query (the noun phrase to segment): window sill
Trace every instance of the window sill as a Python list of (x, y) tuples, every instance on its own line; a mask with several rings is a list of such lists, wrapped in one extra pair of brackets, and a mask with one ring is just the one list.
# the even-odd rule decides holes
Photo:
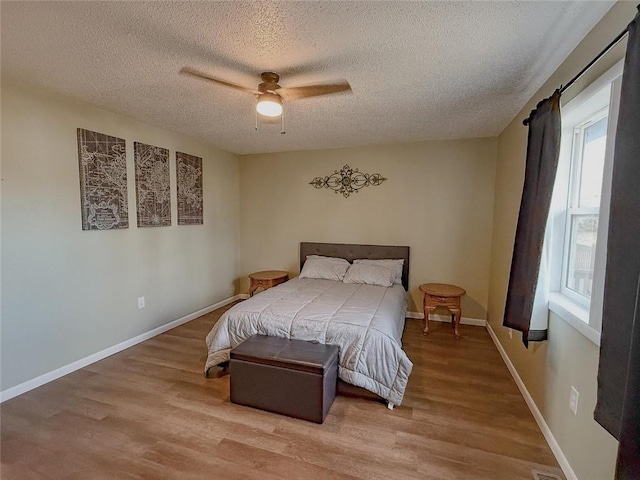
[(588, 324), (589, 318), (589, 311), (583, 306), (578, 304), (562, 294), (555, 292), (549, 292), (549, 310), (554, 313), (573, 327), (585, 336), (596, 345), (600, 346), (600, 333)]

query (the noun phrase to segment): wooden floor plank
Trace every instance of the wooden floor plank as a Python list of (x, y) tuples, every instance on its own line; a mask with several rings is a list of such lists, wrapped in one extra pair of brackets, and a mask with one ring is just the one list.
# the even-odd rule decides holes
[(461, 326), (462, 339), (455, 340), (448, 324), (432, 324), (428, 337), (421, 334), (421, 321), (407, 320), (402, 344), (414, 365), (403, 404), (390, 412), (381, 402), (355, 396), (349, 387), (339, 389), (345, 393), (337, 398), (323, 426), (229, 403), (229, 375), (210, 378), (203, 376), (206, 353), (204, 338), (228, 306), (172, 330), (2, 404), (0, 468), (2, 479), (173, 479), (380, 478), (438, 480), (531, 480), (531, 469), (560, 474), (559, 467), (486, 330), (480, 327)]

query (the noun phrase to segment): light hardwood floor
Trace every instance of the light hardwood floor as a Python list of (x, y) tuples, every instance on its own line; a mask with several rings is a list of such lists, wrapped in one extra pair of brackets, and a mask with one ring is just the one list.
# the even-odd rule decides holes
[(420, 320), (408, 320), (402, 342), (414, 366), (403, 405), (389, 412), (383, 404), (370, 400), (339, 395), (322, 426), (229, 403), (229, 376), (205, 379), (203, 369), (206, 356), (204, 337), (225, 309), (221, 309), (2, 404), (1, 409), (1, 479), (265, 479), (366, 478), (448, 480), (532, 480), (532, 469), (561, 473), (552, 454), (484, 327), (461, 326), (462, 340), (455, 341), (448, 325), (432, 321), (430, 335), (422, 336)]

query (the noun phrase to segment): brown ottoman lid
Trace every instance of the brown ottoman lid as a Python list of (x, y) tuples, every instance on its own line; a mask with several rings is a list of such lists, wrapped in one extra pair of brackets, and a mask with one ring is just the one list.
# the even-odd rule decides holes
[(328, 345), (307, 341), (260, 335), (255, 335), (248, 338), (232, 350), (230, 355), (232, 360), (241, 360), (256, 363), (281, 367), (301, 371), (322, 374), (337, 361), (339, 349), (337, 345)]

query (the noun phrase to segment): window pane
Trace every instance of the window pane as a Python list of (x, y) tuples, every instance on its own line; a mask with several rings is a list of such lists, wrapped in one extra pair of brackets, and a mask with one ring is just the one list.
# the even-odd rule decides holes
[(595, 254), (598, 223), (598, 215), (589, 215), (575, 214), (571, 216), (571, 228), (569, 252), (569, 263), (567, 271), (566, 287), (590, 299), (592, 289)]
[(584, 129), (582, 152), (582, 161), (579, 184), (579, 190), (578, 207), (599, 207), (602, 187), (606, 144), (606, 138), (608, 122), (608, 117), (605, 117), (600, 120), (592, 124)]

